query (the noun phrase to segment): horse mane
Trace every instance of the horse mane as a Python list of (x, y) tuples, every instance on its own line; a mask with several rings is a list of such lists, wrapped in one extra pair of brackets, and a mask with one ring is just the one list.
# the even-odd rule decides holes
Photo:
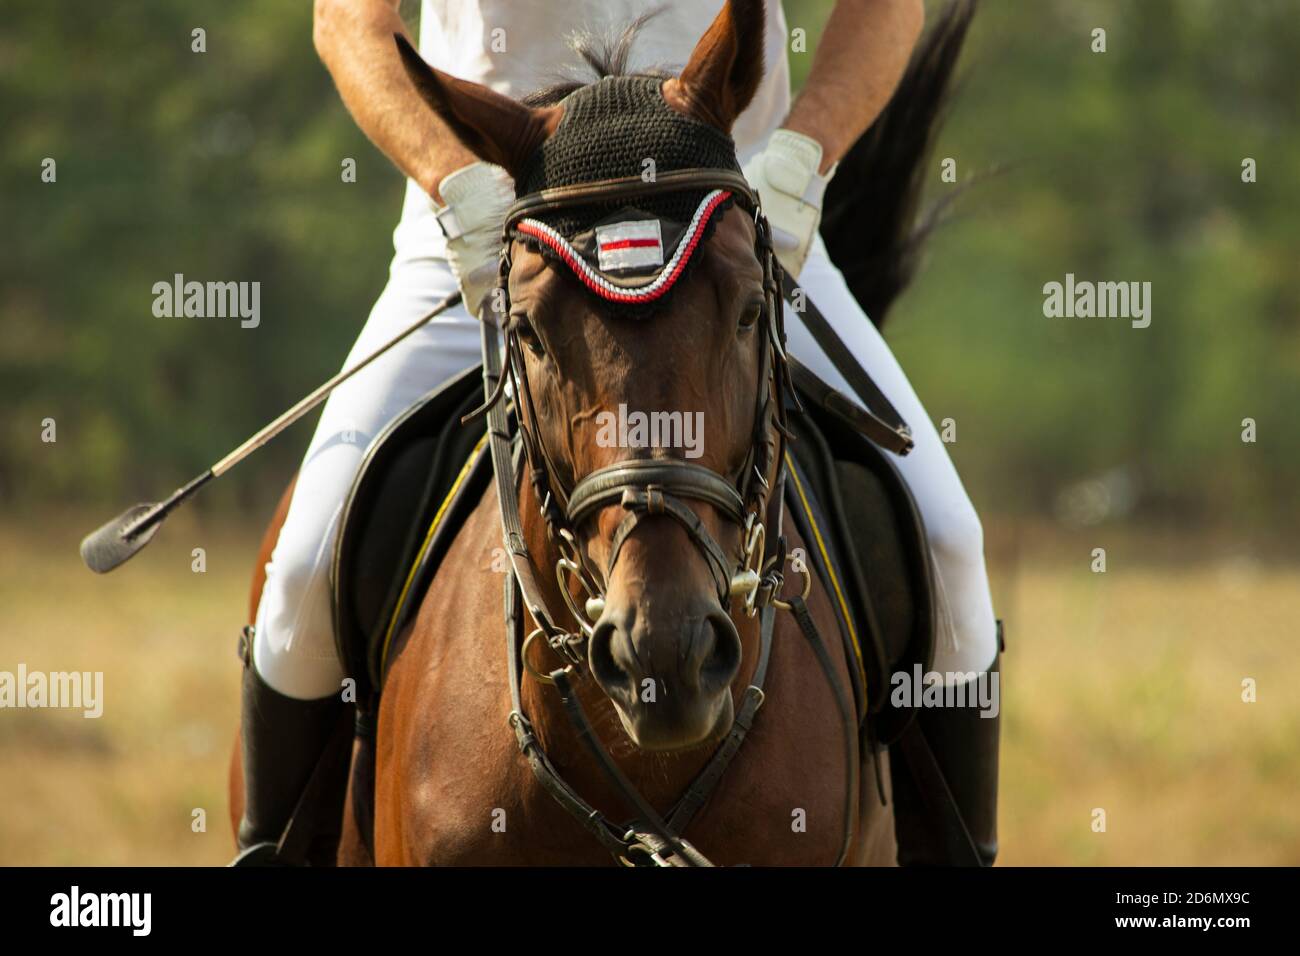
[(662, 12), (664, 8), (660, 7), (642, 14), (620, 29), (603, 31), (583, 30), (570, 34), (568, 41), (571, 50), (579, 55), (595, 75), (586, 81), (569, 76), (563, 76), (523, 97), (522, 101), (525, 105), (536, 107), (555, 105), (573, 92), (600, 79), (622, 76), (648, 76), (667, 79), (675, 74), (665, 70), (630, 71), (629, 66), (633, 46), (638, 33), (647, 22)]
[(876, 325), (881, 327), (892, 304), (911, 281), (917, 269), (925, 241), (944, 220), (944, 212), (960, 190), (953, 191), (922, 213), (918, 212), (924, 181), (932, 173), (925, 161), (939, 129), (950, 92), (952, 75), (976, 7), (976, 0), (952, 0), (920, 42), (899, 85), (887, 107), (847, 153), (827, 189), (820, 231), (833, 264), (839, 268), (856, 300)]

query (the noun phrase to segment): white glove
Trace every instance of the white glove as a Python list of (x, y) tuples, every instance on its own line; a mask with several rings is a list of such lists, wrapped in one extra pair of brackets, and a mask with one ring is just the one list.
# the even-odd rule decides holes
[(435, 214), (447, 240), (447, 258), (461, 289), (465, 306), (474, 316), (478, 316), (486, 299), (497, 286), (502, 227), (507, 209), (515, 198), (513, 180), (501, 167), (483, 162), (475, 162), (452, 173), (442, 180), (437, 189), (447, 205), (433, 204)]
[(743, 170), (747, 180), (759, 194), (764, 212), (772, 229), (773, 246), (778, 260), (787, 273), (796, 278), (802, 269), (819, 226), (824, 192), (836, 167), (831, 168), (825, 176), (818, 174), (823, 152), (821, 144), (806, 135), (782, 128), (773, 133), (765, 149), (750, 160)]

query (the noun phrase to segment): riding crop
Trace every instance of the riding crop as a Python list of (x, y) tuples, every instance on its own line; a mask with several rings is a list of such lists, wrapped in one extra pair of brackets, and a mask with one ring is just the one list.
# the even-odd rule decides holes
[(208, 482), (219, 477), (277, 436), (322, 402), (337, 387), (437, 316), (461, 302), (462, 294), (458, 291), (443, 299), (425, 315), (362, 360), (332, 377), (191, 481), (177, 489), (171, 496), (160, 502), (147, 502), (134, 505), (84, 538), (80, 546), (80, 553), (86, 565), (95, 573), (106, 573), (128, 560), (150, 541), (168, 514), (191, 497)]

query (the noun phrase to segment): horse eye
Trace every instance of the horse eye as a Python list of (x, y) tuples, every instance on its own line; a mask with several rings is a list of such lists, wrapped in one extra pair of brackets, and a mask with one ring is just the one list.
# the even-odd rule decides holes
[(755, 303), (748, 307), (742, 314), (739, 324), (741, 329), (748, 329), (756, 325), (763, 313), (763, 305)]
[(546, 353), (527, 315), (520, 313), (513, 313), (510, 320), (510, 328), (528, 350), (536, 356), (542, 356)]

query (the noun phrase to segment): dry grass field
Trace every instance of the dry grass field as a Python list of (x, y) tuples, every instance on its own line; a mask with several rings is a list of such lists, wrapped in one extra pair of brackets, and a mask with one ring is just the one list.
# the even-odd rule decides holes
[[(1084, 536), (1060, 532), (991, 536), (990, 555), (1000, 613), (1008, 620), (1004, 683), (1002, 864), (1300, 864), (1300, 664), (1294, 648), (1300, 609), (1300, 565), (1293, 559), (1251, 556), (1241, 545), (1094, 531)], [(102, 579), (84, 570), (77, 555), (78, 538), (100, 515), (84, 522), (23, 520), (0, 525), (0, 670), (103, 670), (105, 707), (99, 720), (68, 711), (0, 710), (0, 864), (223, 864), (232, 852), (225, 806), (225, 771), (237, 715), (236, 635), (242, 624), (256, 528), (182, 513), (130, 564)], [(1107, 546), (1107, 573), (1089, 572), (1090, 550)], [(1258, 702), (1241, 702), (1244, 678), (1258, 682)], [(205, 548), (207, 571), (191, 571), (191, 550)], [(1093, 808), (1106, 810), (1107, 832), (1092, 832)], [(206, 832), (194, 832), (195, 809), (206, 811)]]

